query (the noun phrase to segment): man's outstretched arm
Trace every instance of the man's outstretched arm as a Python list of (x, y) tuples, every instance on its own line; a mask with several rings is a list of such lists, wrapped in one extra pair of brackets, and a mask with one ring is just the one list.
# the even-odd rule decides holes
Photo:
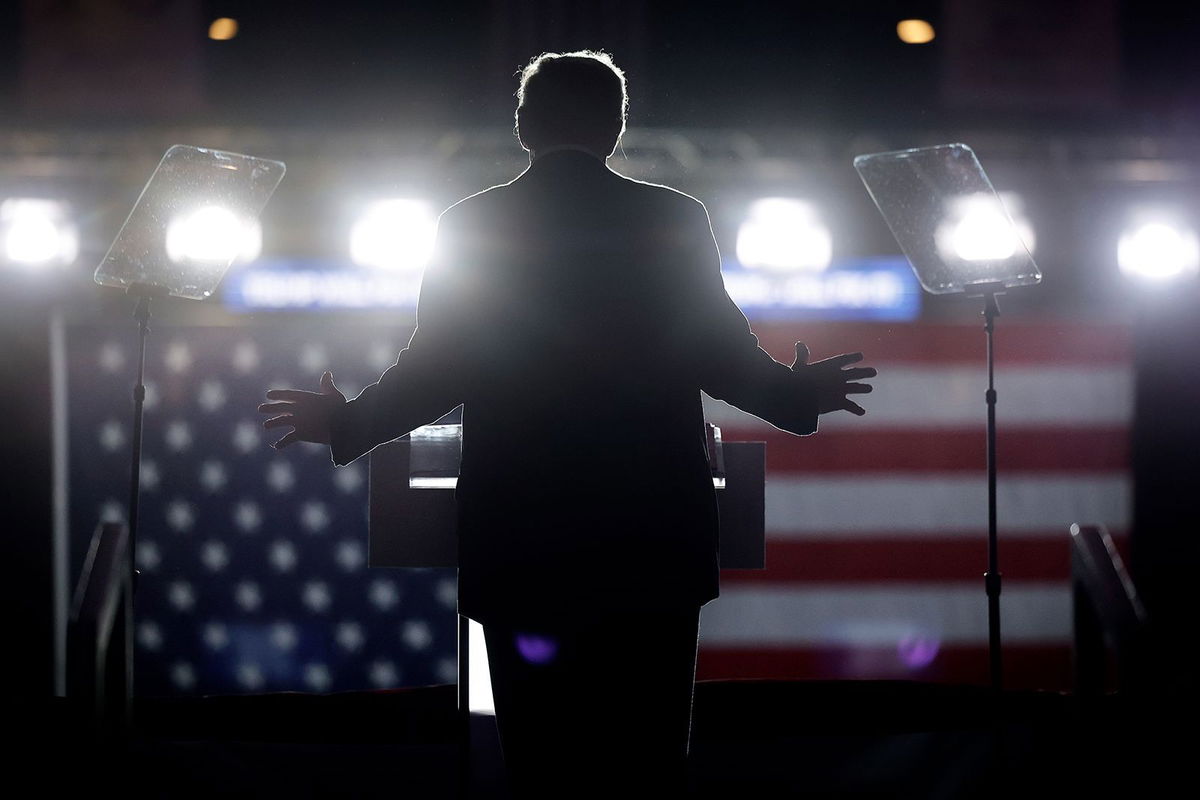
[(700, 263), (700, 283), (695, 312), (700, 315), (697, 323), (702, 338), (701, 388), (710, 395), (754, 415), (783, 430), (800, 435), (816, 432), (819, 414), (843, 409), (860, 416), (866, 412), (849, 396), (871, 392), (871, 385), (856, 382), (876, 376), (874, 368), (848, 366), (862, 360), (862, 353), (844, 354), (810, 364), (807, 346), (796, 343), (796, 359), (790, 367), (774, 360), (759, 344), (745, 316), (726, 292), (720, 271), (720, 256), (706, 211), (698, 202), (695, 226), (696, 258)]
[(290, 426), (294, 429), (273, 445), (278, 449), (300, 440), (329, 445), (333, 462), (343, 466), (381, 444), (437, 419), (463, 402), (463, 368), (465, 331), (461, 330), (463, 297), (457, 297), (455, 268), (451, 254), (454, 238), (442, 217), (434, 257), (424, 273), (418, 305), (417, 326), (407, 346), (376, 382), (349, 401), (337, 390), (329, 373), (322, 377), (321, 391), (317, 393), (291, 389), (268, 391), (267, 397), (273, 401), (259, 406), (260, 412), (276, 414), (263, 423), (266, 428)]

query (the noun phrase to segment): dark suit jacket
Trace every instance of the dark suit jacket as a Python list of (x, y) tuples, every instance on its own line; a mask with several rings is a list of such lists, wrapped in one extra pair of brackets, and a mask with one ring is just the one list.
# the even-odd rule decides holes
[(796, 374), (759, 348), (745, 318), (723, 289), (718, 255), (705, 207), (685, 194), (618, 176), (598, 158), (574, 149), (541, 155), (518, 179), (460, 201), (441, 216), (435, 255), (423, 278), (416, 331), (394, 366), (336, 413), (332, 425), (332, 458), (340, 465), (463, 404), (464, 441), (459, 485), (460, 612), (482, 622), (553, 618), (561, 612), (667, 603), (700, 605), (718, 595), (717, 511), (704, 442), (701, 389), (794, 434), (811, 434), (818, 424), (815, 395)]

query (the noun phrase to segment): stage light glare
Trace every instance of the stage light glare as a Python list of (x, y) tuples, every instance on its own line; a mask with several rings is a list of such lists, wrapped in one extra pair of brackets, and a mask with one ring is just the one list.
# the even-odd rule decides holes
[(923, 44), (933, 41), (935, 37), (935, 32), (933, 27), (928, 21), (920, 19), (906, 19), (898, 22), (896, 28), (898, 39), (907, 44)]
[(423, 269), (432, 255), (437, 227), (437, 218), (429, 204), (415, 199), (388, 199), (371, 204), (353, 226), (350, 235), (350, 255), (354, 262), (362, 266), (393, 270), (414, 272)]
[(261, 250), (261, 229), (257, 221), (243, 219), (225, 206), (208, 205), (172, 220), (168, 225), (166, 235), (166, 248), (168, 256), (173, 262), (192, 262), (224, 264), (236, 259), (245, 262), (254, 260)]
[(745, 267), (779, 271), (820, 271), (828, 267), (832, 256), (832, 241), (830, 231), (820, 220), (813, 205), (801, 200), (777, 197), (760, 199), (751, 205), (746, 219), (739, 228), (736, 243), (737, 258)]
[(228, 17), (223, 17), (214, 20), (210, 25), (208, 33), (210, 39), (221, 41), (231, 40), (236, 37), (238, 30), (238, 24), (236, 20)]
[(1019, 254), (1023, 245), (1032, 254), (1034, 247), (1034, 235), (1031, 225), (1019, 213), (1020, 199), (1011, 193), (1001, 193), (1002, 202), (990, 193), (979, 193), (955, 199), (950, 205), (946, 223), (942, 225), (937, 234), (937, 243), (943, 257), (972, 262), (1005, 261)]
[(1118, 243), (1118, 265), (1125, 274), (1135, 277), (1155, 281), (1164, 281), (1190, 274), (1195, 274), (1200, 268), (1200, 242), (1195, 231), (1186, 227), (1162, 221), (1152, 221), (1139, 224), (1125, 231), (1120, 237)]
[(474, 620), (470, 620), (468, 630), (469, 653), (468, 670), (468, 701), (470, 712), (495, 715), (495, 709), (490, 678), (489, 662), (484, 633), (482, 626)]
[(73, 263), (78, 253), (78, 233), (68, 217), (65, 204), (50, 200), (27, 198), (11, 198), (0, 203), (0, 231), (2, 235), (4, 256), (7, 261), (29, 266), (62, 265)]

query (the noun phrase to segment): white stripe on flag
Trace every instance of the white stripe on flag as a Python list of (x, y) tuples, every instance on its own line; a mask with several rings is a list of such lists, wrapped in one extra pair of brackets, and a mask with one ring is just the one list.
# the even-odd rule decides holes
[[(995, 383), (998, 395), (997, 418), (1001, 430), (1011, 426), (1056, 426), (1069, 427), (1114, 426), (1128, 424), (1132, 416), (1132, 372), (1126, 365), (1093, 367), (1008, 368), (997, 370)], [(856, 398), (868, 412), (862, 419), (842, 412), (822, 416), (821, 428), (946, 428), (985, 425), (986, 372), (982, 363), (977, 370), (961, 366), (947, 368), (880, 365), (872, 394)], [(705, 419), (723, 428), (738, 429), (738, 438), (746, 438), (766, 424), (730, 406), (705, 397)]]
[[(984, 474), (947, 473), (904, 478), (861, 476), (830, 478), (813, 477), (785, 478), (768, 475), (766, 490), (766, 525), (769, 537), (777, 539), (825, 538), (853, 538), (864, 533), (910, 537), (917, 535), (958, 533), (987, 530), (987, 494)], [(1131, 478), (1125, 473), (1086, 476), (1068, 474), (1000, 475), (997, 486), (998, 524), (1001, 535), (1009, 531), (1062, 533), (1065, 539), (1070, 524), (1077, 522), (1103, 524), (1126, 529), (1131, 516)]]
[[(701, 644), (719, 647), (894, 646), (923, 641), (945, 645), (987, 643), (987, 602), (981, 579), (977, 586), (864, 588), (824, 586), (802, 589), (765, 587), (728, 589), (703, 608), (701, 616)], [(1002, 633), (1004, 642), (1059, 642), (1069, 638), (1071, 630), (1071, 597), (1067, 586), (1023, 584), (1013, 588), (1006, 587), (1001, 596)]]

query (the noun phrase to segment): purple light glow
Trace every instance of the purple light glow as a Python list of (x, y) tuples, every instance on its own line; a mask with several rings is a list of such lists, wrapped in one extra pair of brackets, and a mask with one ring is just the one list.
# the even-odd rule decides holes
[(541, 665), (549, 663), (555, 658), (558, 648), (558, 643), (550, 637), (532, 634), (516, 634), (515, 641), (518, 652), (528, 663)]
[(901, 639), (897, 646), (897, 653), (902, 662), (911, 669), (919, 669), (929, 666), (936, 657), (940, 649), (940, 642), (935, 638), (912, 635), (908, 635)]

